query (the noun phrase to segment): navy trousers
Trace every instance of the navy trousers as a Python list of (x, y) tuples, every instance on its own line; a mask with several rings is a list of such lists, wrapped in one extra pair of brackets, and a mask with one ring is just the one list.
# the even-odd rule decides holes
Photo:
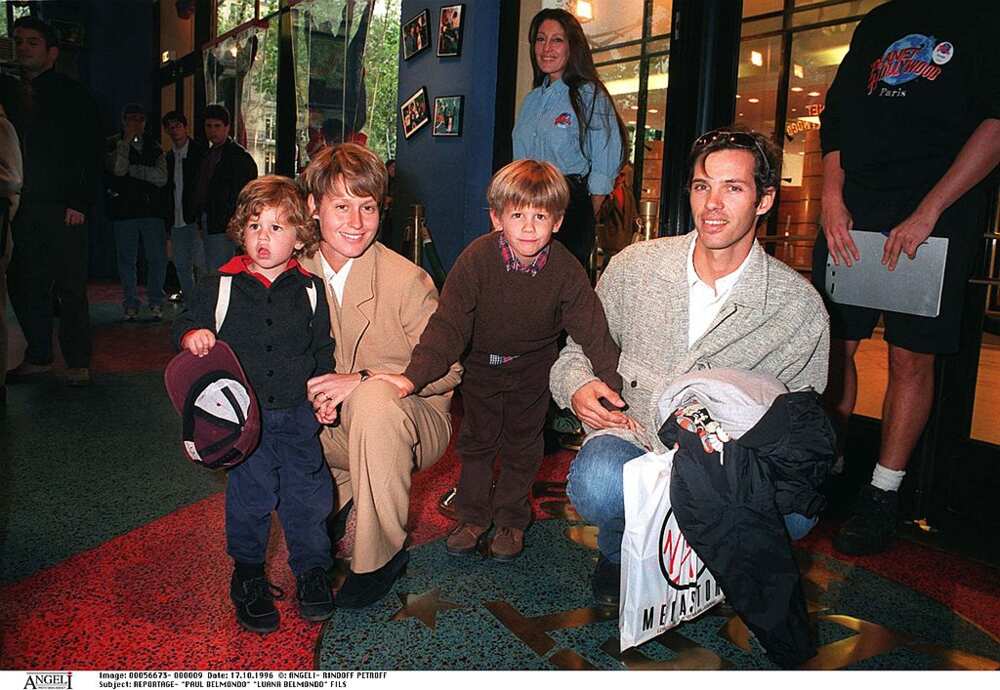
[(319, 424), (308, 401), (304, 401), (296, 407), (276, 410), (261, 410), (262, 426), (260, 445), (246, 460), (228, 472), (226, 492), (226, 520), (227, 552), (236, 562), (261, 565), (265, 562), (272, 510), (276, 510), (284, 531), (289, 553), (289, 565), (294, 574), (300, 575), (315, 567), (327, 568), (332, 564), (331, 547), (325, 522), (332, 509), (332, 482), (318, 439)]

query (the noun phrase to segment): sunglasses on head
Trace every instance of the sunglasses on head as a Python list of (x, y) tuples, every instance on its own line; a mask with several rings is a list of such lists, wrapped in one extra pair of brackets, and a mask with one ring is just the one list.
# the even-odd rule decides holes
[(698, 138), (693, 145), (693, 151), (715, 143), (728, 144), (740, 148), (755, 150), (760, 153), (764, 163), (764, 179), (769, 178), (771, 173), (770, 163), (768, 157), (758, 139), (748, 132), (719, 130), (707, 133)]

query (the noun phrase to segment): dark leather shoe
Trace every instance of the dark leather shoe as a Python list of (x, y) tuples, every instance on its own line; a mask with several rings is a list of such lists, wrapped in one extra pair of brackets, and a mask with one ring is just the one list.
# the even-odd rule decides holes
[(850, 555), (871, 555), (887, 551), (895, 542), (898, 516), (898, 491), (885, 491), (869, 484), (862, 487), (852, 515), (833, 538), (833, 545), (837, 551)]
[(350, 499), (340, 510), (335, 513), (331, 513), (326, 522), (328, 534), (330, 540), (331, 546), (335, 548), (337, 543), (345, 536), (348, 519), (353, 506), (353, 499)]
[(409, 555), (405, 548), (395, 555), (382, 567), (372, 572), (360, 574), (350, 572), (341, 588), (337, 594), (337, 605), (342, 608), (351, 608), (355, 609), (364, 608), (376, 602), (389, 593), (395, 583), (404, 572), (409, 559)]
[(451, 555), (468, 555), (476, 552), (480, 542), (488, 530), (488, 527), (484, 527), (470, 523), (461, 523), (450, 533), (446, 541), (446, 551)]
[(326, 620), (332, 616), (334, 611), (334, 597), (330, 580), (323, 568), (317, 567), (308, 571), (297, 578), (297, 597), (299, 613), (302, 618), (311, 622), (318, 622)]
[(596, 603), (601, 606), (618, 608), (620, 600), (620, 589), (621, 567), (619, 563), (612, 563), (601, 554), (591, 578), (592, 591)]
[(524, 538), (524, 530), (518, 528), (508, 527), (499, 527), (494, 534), (489, 543), (489, 552), (492, 559), (501, 562), (509, 562), (514, 560), (523, 552)]
[(270, 582), (260, 573), (245, 578), (235, 571), (231, 581), (230, 595), (236, 609), (236, 617), (239, 624), (249, 631), (260, 633), (271, 633), (279, 628), (279, 615), (274, 605), (274, 599), (284, 599), (284, 591)]

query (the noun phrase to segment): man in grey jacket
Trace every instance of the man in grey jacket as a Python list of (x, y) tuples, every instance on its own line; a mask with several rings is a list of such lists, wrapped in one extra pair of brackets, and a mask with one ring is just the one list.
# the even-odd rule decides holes
[[(755, 230), (774, 204), (780, 154), (772, 142), (760, 134), (734, 130), (714, 130), (699, 138), (691, 149), (689, 193), (695, 231), (683, 237), (664, 238), (630, 246), (613, 258), (597, 286), (613, 338), (622, 350), (618, 369), (625, 383), (620, 397), (593, 375), (590, 363), (571, 338), (551, 371), (550, 384), (555, 402), (574, 411), (591, 432), (569, 470), (567, 491), (580, 516), (599, 527), (599, 561), (592, 580), (595, 597), (600, 604), (617, 605), (621, 540), (624, 528), (622, 465), (650, 450), (665, 451), (655, 432), (656, 404), (660, 393), (678, 376), (702, 367), (725, 367), (770, 373), (792, 390), (811, 387), (820, 392), (826, 387), (829, 347), (828, 316), (816, 291), (796, 271), (766, 254), (755, 240)], [(792, 538), (804, 536), (816, 521), (790, 514), (785, 520)], [(602, 398), (618, 409), (606, 410)]]

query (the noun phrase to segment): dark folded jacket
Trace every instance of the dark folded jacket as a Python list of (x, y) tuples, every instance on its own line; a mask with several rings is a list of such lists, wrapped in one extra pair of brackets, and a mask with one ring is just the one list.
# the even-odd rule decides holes
[[(730, 603), (778, 666), (796, 667), (815, 655), (800, 577), (777, 498), (779, 483), (784, 502), (792, 506), (815, 506), (819, 478), (827, 476), (833, 455), (833, 433), (816, 394), (810, 391), (780, 395), (758, 424), (739, 440), (725, 443), (722, 454), (706, 452), (698, 435), (680, 428), (672, 415), (660, 430), (660, 439), (669, 447), (678, 442), (671, 480), (671, 502), (684, 537), (714, 575)], [(744, 445), (749, 437), (755, 448)], [(796, 507), (786, 512), (803, 512)]]

